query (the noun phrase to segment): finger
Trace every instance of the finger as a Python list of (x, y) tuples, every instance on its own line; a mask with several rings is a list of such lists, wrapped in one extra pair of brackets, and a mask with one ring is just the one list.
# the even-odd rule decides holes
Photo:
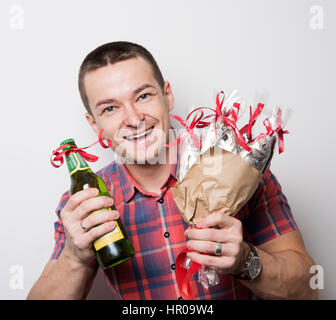
[(97, 188), (89, 188), (80, 191), (71, 196), (64, 207), (64, 210), (69, 212), (73, 211), (84, 201), (97, 196), (99, 192)]
[(211, 255), (207, 255), (195, 252), (190, 252), (186, 254), (192, 261), (200, 264), (206, 266), (210, 266), (222, 269), (230, 269), (234, 263), (234, 258), (230, 257), (222, 256), (219, 257)]
[(116, 226), (115, 221), (109, 221), (95, 227), (94, 227), (83, 235), (83, 242), (87, 244), (92, 244), (94, 241), (108, 233), (114, 230)]
[(105, 196), (99, 196), (101, 197), (96, 197), (88, 199), (84, 201), (75, 209), (74, 214), (74, 219), (77, 220), (82, 220), (92, 212), (98, 210), (106, 208), (108, 208), (112, 205), (113, 201), (112, 198)]
[(230, 227), (234, 225), (237, 221), (237, 219), (233, 217), (218, 211), (216, 212), (211, 214), (206, 217), (199, 222), (197, 223), (197, 227), (204, 228), (214, 227), (217, 226), (220, 228)]
[(203, 240), (207, 241), (220, 242), (222, 243), (226, 242), (230, 242), (234, 240), (231, 230), (225, 229), (218, 229), (210, 228), (200, 229), (192, 228), (189, 232), (187, 237), (191, 240)]
[(184, 231), (184, 234), (187, 238), (189, 231), (193, 228), (189, 225), (187, 229)]
[[(210, 241), (188, 240), (187, 245), (188, 249), (193, 250), (200, 253), (205, 253), (215, 255), (215, 254), (217, 247), (217, 243), (212, 241), (211, 241)], [(236, 255), (236, 251), (235, 246), (230, 243), (222, 243), (222, 248), (221, 255), (224, 256), (234, 256)]]
[(83, 219), (81, 223), (84, 228), (85, 226), (85, 230), (89, 230), (94, 227), (98, 225), (102, 224), (106, 222), (117, 220), (120, 216), (118, 211), (114, 210), (106, 210), (102, 211), (98, 211), (91, 214), (84, 219)]

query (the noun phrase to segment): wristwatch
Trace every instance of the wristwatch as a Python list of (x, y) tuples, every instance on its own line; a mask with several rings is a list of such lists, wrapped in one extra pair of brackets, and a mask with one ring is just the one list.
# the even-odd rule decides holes
[(247, 259), (245, 263), (244, 269), (240, 275), (233, 275), (234, 278), (242, 280), (253, 280), (257, 278), (261, 272), (261, 262), (255, 248), (251, 244), (247, 243), (250, 247), (250, 251)]

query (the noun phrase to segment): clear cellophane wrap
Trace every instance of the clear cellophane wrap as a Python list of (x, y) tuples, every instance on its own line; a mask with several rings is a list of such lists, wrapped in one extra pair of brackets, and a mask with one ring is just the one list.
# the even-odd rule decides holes
[[(264, 173), (270, 165), (275, 145), (278, 140), (280, 154), (283, 150), (283, 135), (289, 132), (283, 130), (283, 108), (273, 108), (273, 114), (262, 121), (267, 131), (252, 135), (253, 128), (256, 122), (263, 114), (264, 103), (258, 103), (254, 109), (250, 106), (250, 114), (248, 122), (239, 129), (237, 125), (240, 116), (239, 112), (243, 102), (237, 95), (237, 91), (233, 91), (228, 97), (222, 90), (216, 97), (216, 108), (210, 108), (204, 107), (195, 109), (190, 113), (185, 121), (179, 121), (187, 130), (182, 136), (181, 155), (178, 182), (172, 190), (173, 197), (185, 221), (192, 226), (208, 215), (218, 211), (231, 216), (235, 215), (249, 200), (255, 192)], [(219, 283), (219, 278), (214, 268), (203, 266), (199, 269), (199, 280), (205, 289)], [(191, 262), (188, 257), (182, 266), (187, 269)], [(210, 111), (210, 115), (205, 115), (204, 110)]]

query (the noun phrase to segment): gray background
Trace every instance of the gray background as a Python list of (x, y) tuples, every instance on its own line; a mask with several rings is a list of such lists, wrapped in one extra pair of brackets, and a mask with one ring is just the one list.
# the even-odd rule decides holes
[[(171, 82), (176, 99), (175, 114), (185, 115), (189, 106), (213, 105), (213, 90), (219, 88), (230, 90), (237, 88), (243, 98), (252, 103), (257, 90), (267, 90), (270, 94), (268, 103), (292, 107), (293, 114), (287, 126), (291, 134), (285, 137), (285, 153), (274, 157), (272, 169), (278, 178), (291, 205), (297, 223), (304, 237), (306, 247), (318, 265), (324, 269), (324, 289), (320, 291), (320, 299), (336, 299), (335, 221), (335, 168), (332, 164), (335, 156), (335, 73), (336, 2), (332, 0), (297, 0), (163, 1), (146, 0), (138, 1), (44, 1), (40, 0), (18, 1), (1, 0), (0, 8), (1, 57), (0, 61), (1, 109), (0, 142), (1, 184), (0, 273), (0, 299), (24, 299), (50, 257), (53, 247), (53, 224), (56, 220), (55, 209), (61, 195), (70, 185), (66, 167), (55, 169), (48, 163), (51, 152), (65, 138), (74, 137), (81, 147), (90, 144), (96, 137), (87, 125), (77, 88), (77, 73), (81, 62), (87, 53), (103, 43), (118, 40), (134, 41), (147, 47), (153, 54), (161, 68), (165, 78)], [(89, 298), (111, 299), (111, 291), (99, 276)], [(12, 289), (10, 285), (11, 267), (20, 265), (24, 271), (23, 288)], [(90, 150), (101, 157), (92, 167), (95, 171), (113, 159), (112, 152), (97, 147)], [(310, 10), (314, 4), (323, 7), (324, 20), (323, 29), (312, 29), (313, 15)], [(21, 30), (12, 10), (14, 5), (22, 6), (24, 19)]]

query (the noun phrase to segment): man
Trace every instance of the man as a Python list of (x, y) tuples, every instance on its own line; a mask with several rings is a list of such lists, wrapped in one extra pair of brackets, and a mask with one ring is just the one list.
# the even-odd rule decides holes
[(124, 165), (114, 162), (98, 172), (110, 189), (117, 210), (110, 213), (102, 212), (88, 213), (112, 205), (113, 199), (106, 197), (97, 197), (96, 189), (87, 189), (70, 196), (68, 192), (64, 194), (57, 209), (59, 219), (55, 224), (55, 247), (52, 257), (28, 295), (28, 299), (86, 299), (97, 271), (92, 248), (93, 241), (115, 228), (114, 221), (120, 216), (135, 250), (135, 257), (105, 272), (107, 278), (124, 299), (179, 299), (181, 295), (176, 284), (175, 269), (176, 257), (185, 245), (194, 252), (188, 254), (191, 260), (204, 265), (216, 267), (220, 277), (220, 284), (211, 288), (209, 292), (205, 292), (195, 276), (189, 281), (196, 298), (204, 299), (317, 299), (317, 292), (309, 287), (310, 268), (314, 263), (304, 247), (303, 240), (291, 214), (290, 208), (274, 175), (268, 169), (252, 198), (238, 214), (232, 217), (217, 212), (207, 217), (198, 224), (202, 229), (190, 228), (184, 223), (172, 197), (170, 188), (176, 182), (177, 164), (173, 161), (152, 161), (163, 156), (168, 160), (172, 153), (179, 154), (174, 148), (165, 149), (170, 126), (169, 113), (174, 108), (174, 99), (170, 83), (164, 80), (152, 55), (141, 46), (126, 42), (116, 42), (106, 44), (96, 49), (85, 58), (79, 71), (79, 88), (82, 100), (87, 110), (86, 119), (96, 134), (103, 128), (105, 137), (112, 139), (112, 149), (126, 160)]

